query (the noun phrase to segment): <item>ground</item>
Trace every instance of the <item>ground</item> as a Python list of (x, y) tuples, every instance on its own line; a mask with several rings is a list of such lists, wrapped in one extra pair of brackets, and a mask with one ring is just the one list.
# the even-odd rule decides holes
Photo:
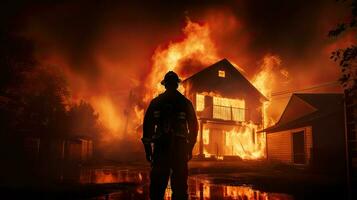
[[(188, 164), (190, 169), (189, 188), (191, 199), (278, 199), (282, 200), (299, 199), (345, 199), (346, 195), (346, 188), (342, 177), (337, 177), (319, 173), (315, 171), (301, 167), (295, 167), (264, 161), (192, 161)], [(100, 179), (93, 179), (93, 174), (87, 177), (87, 184), (76, 184), (76, 183), (56, 185), (47, 185), (44, 193), (43, 188), (39, 189), (34, 188), (21, 190), (21, 194), (14, 190), (3, 194), (6, 195), (12, 195), (13, 199), (20, 195), (32, 196), (44, 199), (138, 199), (148, 199), (149, 172), (150, 168), (149, 164), (141, 162), (129, 163), (131, 164), (118, 163), (114, 163), (104, 166), (91, 166), (87, 169), (94, 171), (101, 176)], [(167, 189), (167, 199), (171, 199), (169, 197), (170, 189)], [(96, 184), (96, 182), (101, 181), (101, 184)]]

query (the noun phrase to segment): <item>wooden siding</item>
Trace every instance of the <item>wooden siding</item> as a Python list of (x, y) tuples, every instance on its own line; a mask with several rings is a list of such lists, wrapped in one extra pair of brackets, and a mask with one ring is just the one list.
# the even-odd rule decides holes
[(305, 148), (304, 146), (305, 151), (306, 159), (305, 163), (308, 164), (310, 163), (311, 155), (311, 151), (313, 143), (312, 142), (312, 130), (311, 126), (307, 127), (304, 127), (296, 129), (289, 130), (273, 133), (271, 133), (267, 134), (267, 156), (269, 160), (279, 161), (282, 162), (292, 164), (293, 160), (292, 133), (302, 131), (304, 131), (304, 137), (305, 143), (304, 141)]
[(267, 150), (268, 158), (269, 160), (273, 160), (280, 161), (286, 163), (292, 163), (292, 146), (291, 133), (288, 131), (284, 131), (280, 132), (267, 134)]
[(306, 157), (306, 164), (310, 164), (312, 152), (313, 141), (312, 139), (313, 135), (312, 134), (312, 130), (311, 126), (309, 127), (305, 127), (305, 151), (307, 156)]

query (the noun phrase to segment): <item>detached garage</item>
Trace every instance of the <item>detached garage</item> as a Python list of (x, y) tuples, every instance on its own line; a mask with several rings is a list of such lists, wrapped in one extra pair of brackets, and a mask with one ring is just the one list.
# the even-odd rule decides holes
[(311, 126), (307, 126), (300, 128), (294, 129), (277, 132), (267, 134), (267, 139), (268, 159), (272, 160), (276, 160), (287, 163), (302, 164), (309, 164), (311, 159), (312, 143), (312, 130)]
[(261, 131), (267, 133), (267, 159), (277, 161), (289, 164), (295, 164), (316, 167), (322, 170), (331, 170), (336, 171), (343, 170), (345, 166), (345, 143), (343, 101), (343, 94), (293, 94), (288, 103), (282, 115), (276, 124)]

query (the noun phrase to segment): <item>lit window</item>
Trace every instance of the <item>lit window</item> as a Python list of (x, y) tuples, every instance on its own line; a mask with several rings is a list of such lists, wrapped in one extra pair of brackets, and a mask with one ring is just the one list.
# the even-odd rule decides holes
[(240, 121), (244, 121), (245, 119), (245, 101), (243, 100), (237, 99), (233, 99), (218, 97), (213, 97), (213, 118), (227, 120)]
[(224, 78), (225, 76), (225, 71), (221, 70), (218, 71), (218, 76)]
[(205, 101), (205, 96), (201, 94), (196, 94), (196, 111), (203, 111), (205, 106), (205, 102), (204, 99)]

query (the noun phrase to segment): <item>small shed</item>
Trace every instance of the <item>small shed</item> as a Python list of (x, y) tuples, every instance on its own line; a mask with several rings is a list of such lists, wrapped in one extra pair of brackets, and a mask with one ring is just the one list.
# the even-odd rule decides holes
[(91, 160), (93, 152), (93, 141), (89, 138), (77, 136), (69, 137), (43, 137), (31, 135), (23, 137), (23, 150), (26, 167), (31, 169), (32, 171), (40, 176), (45, 180), (71, 180), (75, 181), (78, 180), (79, 172), (79, 166)]
[(312, 166), (322, 170), (325, 169), (343, 169), (345, 161), (345, 138), (344, 113), (343, 94), (293, 94), (288, 103), (279, 120), (276, 124), (261, 131), (267, 133), (267, 143), (266, 150), (268, 159), (278, 161), (289, 164), (294, 164)]

